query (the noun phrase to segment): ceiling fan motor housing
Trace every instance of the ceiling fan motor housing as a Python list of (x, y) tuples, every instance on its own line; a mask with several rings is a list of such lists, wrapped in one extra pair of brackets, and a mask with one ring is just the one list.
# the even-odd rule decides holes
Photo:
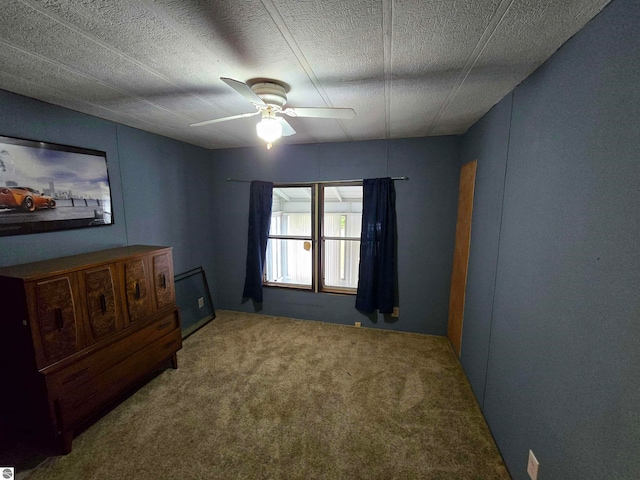
[(251, 86), (251, 90), (263, 100), (268, 105), (279, 107), (283, 107), (286, 103), (287, 98), (286, 95), (286, 91), (284, 87), (278, 84), (269, 82), (264, 82), (262, 83), (258, 83)]

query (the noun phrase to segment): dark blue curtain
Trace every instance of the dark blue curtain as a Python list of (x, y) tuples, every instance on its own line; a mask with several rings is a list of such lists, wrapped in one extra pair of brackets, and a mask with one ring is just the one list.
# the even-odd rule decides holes
[(249, 214), (248, 237), (245, 283), (243, 293), (243, 298), (251, 298), (254, 302), (263, 303), (263, 293), (262, 280), (271, 215), (273, 183), (269, 182), (252, 181), (250, 189), (250, 209)]
[(396, 228), (395, 189), (393, 180), (389, 178), (363, 180), (363, 208), (358, 289), (357, 287), (356, 308), (364, 313), (371, 314), (377, 309), (384, 314), (391, 314), (395, 305), (396, 283)]

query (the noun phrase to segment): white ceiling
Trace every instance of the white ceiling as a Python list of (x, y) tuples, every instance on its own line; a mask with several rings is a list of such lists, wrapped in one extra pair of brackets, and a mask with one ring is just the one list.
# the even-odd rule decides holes
[(190, 123), (253, 111), (255, 107), (218, 78), (229, 77), (244, 82), (259, 79), (276, 79), (289, 85), (288, 105), (295, 107), (351, 107), (358, 113), (354, 120), (287, 118), (298, 134), (278, 141), (282, 143), (307, 143), (446, 135), (463, 133), (602, 9), (608, 0), (4, 0), (0, 9), (0, 88), (211, 149), (265, 144), (254, 134), (258, 116), (199, 127), (188, 127)]

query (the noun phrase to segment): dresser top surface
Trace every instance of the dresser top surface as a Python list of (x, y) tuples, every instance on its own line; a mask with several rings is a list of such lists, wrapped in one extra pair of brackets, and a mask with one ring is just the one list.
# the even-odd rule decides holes
[(0, 268), (0, 276), (30, 280), (52, 275), (90, 267), (138, 256), (146, 255), (155, 251), (168, 250), (172, 247), (141, 245), (132, 245), (128, 246), (64, 257)]

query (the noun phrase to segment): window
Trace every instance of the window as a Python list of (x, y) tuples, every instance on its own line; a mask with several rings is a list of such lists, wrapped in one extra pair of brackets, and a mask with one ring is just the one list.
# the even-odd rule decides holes
[(355, 293), (358, 281), (360, 238), (362, 219), (362, 183), (323, 183), (291, 186), (274, 184), (271, 223), (265, 265), (264, 283), (268, 285), (340, 293)]
[(313, 186), (289, 187), (274, 186), (271, 219), (265, 266), (265, 274), (264, 283), (271, 285), (296, 286), (310, 289), (313, 285), (313, 271), (312, 267), (314, 258), (313, 239), (313, 206), (314, 191)]

